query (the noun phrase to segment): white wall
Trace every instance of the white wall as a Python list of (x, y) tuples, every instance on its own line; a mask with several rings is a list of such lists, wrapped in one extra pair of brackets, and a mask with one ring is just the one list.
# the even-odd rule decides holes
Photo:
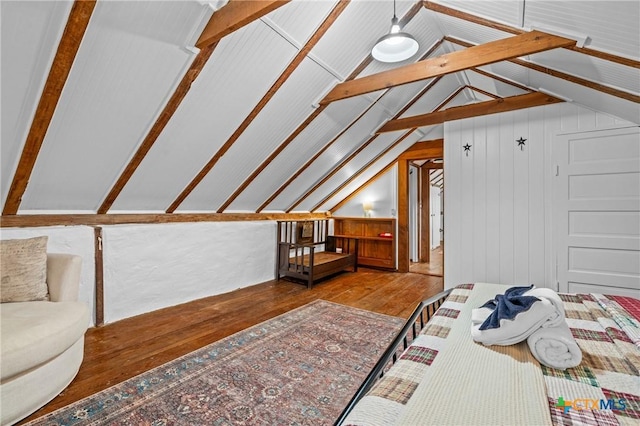
[[(274, 279), (275, 257), (276, 223), (271, 221), (250, 222), (210, 222), (166, 224), (103, 226), (104, 286), (104, 311), (105, 324), (128, 317), (201, 298), (231, 291), (240, 288)], [(64, 227), (14, 228), (2, 229), (2, 239), (25, 238), (41, 235), (49, 235), (48, 251), (80, 254), (83, 259), (80, 299), (94, 308), (95, 290), (94, 237), (93, 228), (84, 226)]]
[[(553, 211), (551, 207), (554, 169), (552, 155), (552, 144), (559, 133), (595, 130), (633, 125), (617, 118), (591, 111), (573, 104), (564, 103), (445, 123), (445, 238), (445, 287), (449, 288), (464, 282), (496, 282), (514, 285), (530, 283), (555, 289), (555, 260), (552, 233)], [(521, 137), (527, 140), (521, 149), (516, 141)], [(467, 157), (463, 146), (468, 143), (471, 147)]]
[(333, 216), (344, 217), (363, 217), (363, 202), (368, 201), (373, 201), (374, 207), (372, 217), (376, 217), (387, 218), (396, 217), (397, 201), (397, 166), (393, 166), (385, 173), (371, 183), (359, 193), (346, 203), (339, 209), (333, 212)]
[(54, 226), (50, 227), (22, 228), (2, 228), (0, 231), (0, 238), (4, 240), (11, 239), (19, 239), (30, 238), (44, 235), (48, 236), (47, 251), (53, 253), (61, 253), (76, 254), (82, 256), (82, 267), (80, 281), (79, 300), (87, 303), (93, 313), (91, 317), (91, 324), (94, 325), (95, 311), (95, 266), (94, 243), (94, 231), (92, 227), (84, 226)]

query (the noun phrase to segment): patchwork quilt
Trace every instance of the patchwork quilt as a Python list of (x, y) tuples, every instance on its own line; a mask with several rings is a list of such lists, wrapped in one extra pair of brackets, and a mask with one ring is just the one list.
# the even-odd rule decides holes
[(596, 425), (640, 425), (640, 299), (596, 294), (559, 294), (565, 306), (567, 323), (583, 354), (583, 360), (577, 368), (558, 370), (540, 365), (531, 354), (526, 343), (502, 347), (481, 345), (473, 342), (470, 333), (470, 311), (509, 287), (493, 284), (475, 283), (456, 287), (419, 335), (403, 353), (398, 360), (355, 407), (344, 423), (348, 425), (469, 424), (477, 425), (511, 424)]

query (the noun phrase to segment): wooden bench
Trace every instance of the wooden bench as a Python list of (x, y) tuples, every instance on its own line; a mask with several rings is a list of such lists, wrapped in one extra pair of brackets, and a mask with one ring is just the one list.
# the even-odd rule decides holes
[(299, 221), (278, 221), (277, 236), (278, 234), (276, 279), (287, 277), (306, 281), (308, 289), (313, 286), (314, 281), (350, 269), (357, 272), (357, 239), (346, 237), (335, 237), (327, 235), (328, 227), (328, 219), (321, 220)]

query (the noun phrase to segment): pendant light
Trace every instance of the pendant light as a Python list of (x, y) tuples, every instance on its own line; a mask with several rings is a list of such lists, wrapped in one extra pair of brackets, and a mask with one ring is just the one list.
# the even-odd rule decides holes
[(419, 48), (419, 44), (410, 34), (400, 31), (400, 27), (396, 13), (396, 6), (394, 1), (394, 12), (389, 33), (379, 39), (373, 48), (371, 53), (374, 59), (383, 62), (390, 63), (403, 61), (411, 57), (416, 54)]

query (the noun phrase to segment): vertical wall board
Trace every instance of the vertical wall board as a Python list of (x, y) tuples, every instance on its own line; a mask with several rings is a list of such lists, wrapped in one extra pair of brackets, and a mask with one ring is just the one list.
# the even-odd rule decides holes
[[(462, 243), (460, 249), (461, 259), (460, 268), (464, 281), (469, 281), (473, 275), (474, 239), (474, 213), (473, 198), (474, 160), (476, 156), (478, 147), (473, 140), (473, 120), (462, 122), (460, 127), (461, 137), (459, 144), (456, 148), (462, 153), (461, 158), (461, 169), (460, 171), (462, 188), (460, 211), (461, 218), (460, 231), (465, 237), (466, 242)], [(467, 143), (471, 146), (470, 150), (466, 153), (463, 147)]]
[(502, 143), (506, 140), (513, 140), (513, 114), (509, 113), (505, 113), (498, 116), (500, 133), (500, 162), (498, 166), (500, 170), (500, 222), (501, 226), (499, 252), (501, 260), (500, 265), (500, 280), (505, 283), (514, 282), (514, 172), (513, 145)]
[[(565, 103), (445, 123), (445, 177), (447, 192), (445, 199), (445, 220), (446, 234), (445, 255), (445, 287), (450, 288), (462, 282), (497, 282), (512, 285), (534, 284), (541, 287), (557, 288), (557, 257), (568, 253), (558, 253), (559, 240), (553, 229), (561, 218), (556, 212), (553, 196), (557, 184), (556, 169), (558, 151), (554, 152), (559, 136), (600, 130), (597, 126), (605, 126), (605, 130), (634, 128), (633, 123), (614, 117), (599, 117), (599, 113), (569, 103)], [(634, 185), (613, 185), (620, 191), (633, 191)], [(587, 196), (592, 189), (584, 180), (580, 188)], [(471, 146), (468, 158), (461, 147), (467, 143)], [(593, 143), (606, 154), (614, 150)], [(594, 155), (589, 150), (577, 152), (583, 156)], [(527, 139), (522, 147), (517, 143), (520, 138)], [(630, 162), (634, 157), (634, 152), (629, 152)], [(601, 280), (597, 285), (610, 285)], [(578, 258), (578, 252), (574, 250), (574, 258)]]
[(94, 231), (92, 227), (84, 226), (54, 226), (50, 227), (22, 228), (3, 228), (0, 233), (0, 237), (4, 240), (11, 239), (23, 239), (46, 235), (48, 238), (47, 251), (50, 253), (62, 253), (79, 255), (82, 259), (82, 267), (80, 280), (79, 301), (86, 303), (89, 307), (91, 313), (90, 318), (90, 324), (93, 325), (95, 316), (95, 268), (94, 245)]
[[(472, 198), (473, 208), (468, 209), (473, 213), (473, 249), (474, 253), (480, 253), (485, 251), (485, 245), (487, 234), (487, 192), (491, 190), (486, 183), (486, 175), (489, 164), (487, 164), (486, 117), (482, 116), (475, 119), (473, 133), (474, 148), (473, 157), (474, 161), (473, 166), (473, 180), (472, 185), (473, 189)], [(477, 280), (487, 282), (486, 263), (490, 256), (473, 256), (473, 273)]]
[(461, 223), (461, 206), (462, 188), (460, 170), (461, 169), (462, 149), (461, 135), (459, 130), (461, 121), (444, 122), (445, 139), (444, 153), (445, 209), (444, 233), (445, 237), (444, 256), (444, 267), (445, 287), (451, 287), (463, 283), (458, 266), (461, 260), (460, 252), (462, 233), (455, 230), (454, 225)]
[(486, 159), (487, 163), (486, 172), (486, 183), (487, 187), (486, 200), (487, 207), (486, 214), (486, 226), (487, 230), (484, 250), (487, 254), (486, 269), (487, 282), (498, 282), (500, 275), (500, 270), (501, 260), (500, 253), (497, 249), (500, 245), (501, 232), (500, 211), (500, 168), (495, 166), (500, 164), (500, 129), (497, 120), (485, 120), (486, 136)]
[(503, 141), (513, 151), (514, 167), (513, 192), (514, 206), (514, 282), (518, 284), (525, 285), (529, 284), (529, 247), (528, 243), (529, 239), (529, 199), (528, 195), (529, 189), (529, 163), (528, 159), (530, 150), (526, 145), (522, 151), (517, 145), (516, 140), (522, 138), (527, 140), (524, 144), (529, 144), (530, 140), (529, 135), (528, 116), (529, 110), (514, 111), (514, 133), (512, 139)]
[(545, 270), (545, 281), (548, 287), (557, 290), (556, 278), (556, 257), (553, 227), (553, 188), (556, 183), (556, 161), (552, 158), (553, 150), (553, 142), (556, 134), (560, 131), (561, 121), (561, 113), (567, 106), (563, 104), (554, 104), (543, 108), (543, 122), (545, 157), (544, 191), (545, 195), (545, 212), (544, 216), (545, 228), (545, 251), (547, 262), (547, 266)]
[(545, 167), (545, 144), (544, 121), (544, 108), (532, 108), (528, 110), (529, 116), (528, 137), (524, 150), (528, 149), (529, 171), (529, 189), (528, 193), (529, 199), (529, 225), (528, 229), (529, 257), (529, 283), (539, 286), (551, 286), (552, 282), (545, 280), (545, 227), (545, 176), (549, 174), (549, 169)]

